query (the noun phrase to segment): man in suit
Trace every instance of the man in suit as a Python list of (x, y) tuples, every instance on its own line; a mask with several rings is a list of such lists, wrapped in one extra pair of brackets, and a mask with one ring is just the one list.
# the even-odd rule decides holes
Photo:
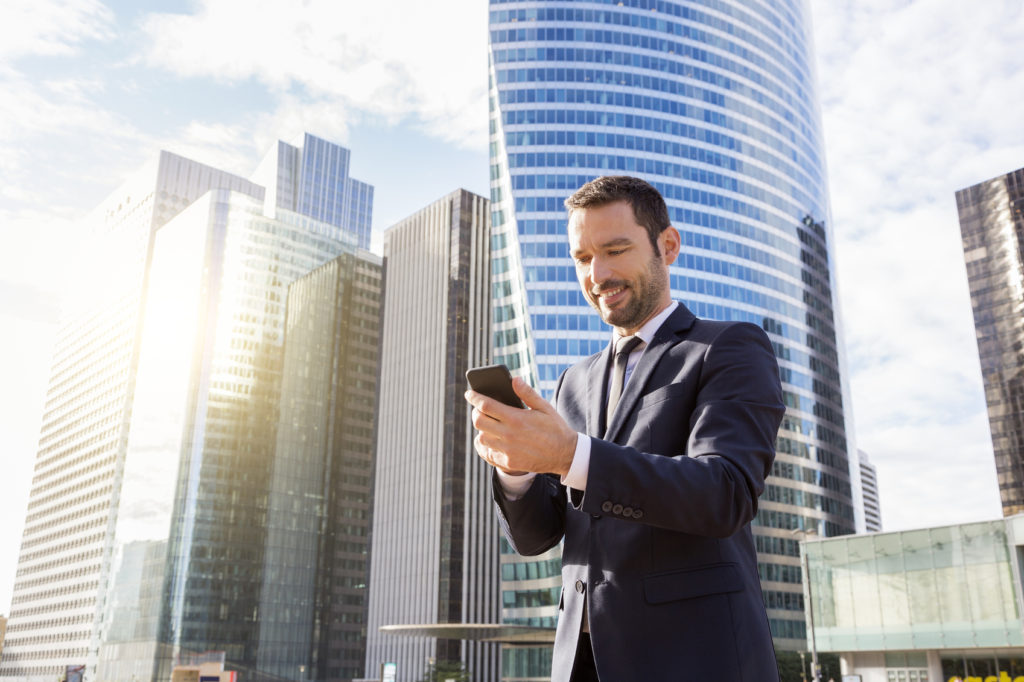
[(583, 294), (615, 331), (610, 348), (571, 367), (559, 379), (552, 406), (518, 377), (512, 385), (529, 409), (516, 409), (469, 390), (478, 454), (496, 468), (492, 487), (501, 525), (514, 548), (523, 555), (541, 554), (563, 539), (563, 585), (552, 667), (553, 682), (660, 680), (743, 682), (778, 682), (778, 671), (760, 587), (750, 524), (774, 457), (774, 442), (784, 410), (776, 358), (765, 333), (753, 324), (702, 321), (670, 296), (669, 268), (680, 252), (680, 234), (669, 222), (665, 201), (651, 185), (633, 177), (603, 177), (586, 184), (567, 200), (570, 248)]

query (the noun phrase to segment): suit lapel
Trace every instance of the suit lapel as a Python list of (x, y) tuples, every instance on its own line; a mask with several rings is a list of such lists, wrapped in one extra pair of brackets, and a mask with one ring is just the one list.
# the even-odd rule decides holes
[[(627, 417), (634, 409), (662, 357), (677, 341), (680, 335), (692, 326), (696, 318), (681, 302), (676, 309), (661, 326), (644, 352), (629, 378), (614, 414), (610, 415), (610, 419), (603, 440), (614, 441)], [(605, 390), (601, 390), (602, 397)]]

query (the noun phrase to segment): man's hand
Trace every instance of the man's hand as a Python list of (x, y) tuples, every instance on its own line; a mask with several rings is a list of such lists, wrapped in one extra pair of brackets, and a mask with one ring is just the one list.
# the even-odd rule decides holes
[(546, 401), (521, 378), (514, 378), (512, 387), (528, 409), (515, 408), (471, 390), (465, 393), (466, 400), (474, 407), (472, 415), (473, 424), (479, 432), (474, 441), (478, 456), (506, 473), (515, 475), (531, 472), (565, 475), (571, 466), (578, 436), (547, 401)]

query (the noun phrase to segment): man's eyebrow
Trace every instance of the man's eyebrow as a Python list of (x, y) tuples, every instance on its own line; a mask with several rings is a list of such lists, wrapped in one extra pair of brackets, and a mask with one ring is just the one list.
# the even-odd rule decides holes
[(601, 244), (601, 248), (605, 249), (620, 246), (631, 245), (633, 242), (633, 240), (627, 237), (619, 237), (608, 241)]
[[(602, 250), (621, 246), (627, 246), (631, 245), (635, 242), (627, 237), (617, 237), (603, 243), (598, 247)], [(585, 253), (585, 250), (580, 248), (571, 249), (571, 254), (573, 257), (577, 257), (583, 253)]]

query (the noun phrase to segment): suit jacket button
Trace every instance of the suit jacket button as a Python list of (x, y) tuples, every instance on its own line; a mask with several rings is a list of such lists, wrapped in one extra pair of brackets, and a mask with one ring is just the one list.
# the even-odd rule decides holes
[(585, 585), (583, 581), (578, 579), (575, 583), (575, 588), (578, 593), (583, 594), (583, 593), (585, 589)]
[(642, 510), (638, 509), (637, 509), (633, 511), (633, 518), (638, 520), (642, 518), (644, 514)]
[(624, 507), (621, 514), (627, 518), (632, 518), (633, 514), (633, 510), (632, 508), (627, 506), (628, 507)]
[(613, 508), (613, 504), (609, 501), (605, 501), (602, 505), (602, 511), (607, 512), (605, 513), (611, 512)]
[(621, 514), (623, 510), (623, 506), (620, 504), (615, 504), (612, 509), (612, 512), (617, 515)]

